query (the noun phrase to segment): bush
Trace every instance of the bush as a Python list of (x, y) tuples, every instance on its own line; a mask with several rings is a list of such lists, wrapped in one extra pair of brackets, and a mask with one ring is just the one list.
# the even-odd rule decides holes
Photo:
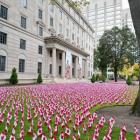
[(106, 81), (106, 78), (103, 74), (101, 77), (101, 81), (104, 82)]
[(91, 81), (93, 84), (96, 80), (96, 78), (94, 74), (93, 73), (91, 80)]
[(98, 73), (96, 76), (96, 81), (99, 81), (100, 79), (100, 77)]
[(41, 74), (39, 74), (37, 79), (37, 83), (40, 83), (38, 84), (42, 83), (43, 79), (42, 81), (42, 77)]
[(12, 72), (10, 79), (9, 83), (10, 81), (10, 84), (15, 85), (18, 83), (18, 77), (16, 72), (16, 68), (14, 68), (13, 67)]
[(132, 85), (132, 80), (130, 76), (129, 75), (126, 81), (127, 85)]

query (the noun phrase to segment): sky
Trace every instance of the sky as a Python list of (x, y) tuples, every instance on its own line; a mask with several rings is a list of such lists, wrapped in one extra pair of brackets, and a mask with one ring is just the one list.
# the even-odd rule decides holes
[(128, 0), (122, 0), (123, 9), (128, 8), (129, 7)]

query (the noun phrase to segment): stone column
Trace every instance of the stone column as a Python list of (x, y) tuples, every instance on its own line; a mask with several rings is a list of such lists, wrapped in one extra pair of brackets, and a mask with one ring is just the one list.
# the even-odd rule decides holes
[(85, 60), (85, 79), (89, 78), (88, 77), (88, 67), (87, 60)]
[(45, 63), (45, 75), (48, 76), (49, 74), (49, 59), (48, 61), (49, 57), (48, 54), (49, 56), (48, 49), (46, 49), (46, 54), (45, 57), (46, 55), (45, 61), (46, 65)]
[(75, 63), (76, 61), (75, 66), (75, 77), (77, 80), (78, 76), (78, 57), (76, 57), (76, 59)]
[(55, 79), (56, 75), (56, 48), (53, 48), (53, 51), (52, 54), (53, 52), (52, 57), (53, 57), (52, 64), (52, 75)]
[[(70, 68), (70, 79), (72, 79), (72, 67), (73, 63), (71, 59)], [(72, 55), (72, 54), (71, 53), (71, 55)], [(72, 60), (72, 57), (71, 58)]]
[(64, 65), (66, 65), (65, 52), (64, 50), (62, 53), (62, 78), (65, 78), (65, 70), (66, 66)]

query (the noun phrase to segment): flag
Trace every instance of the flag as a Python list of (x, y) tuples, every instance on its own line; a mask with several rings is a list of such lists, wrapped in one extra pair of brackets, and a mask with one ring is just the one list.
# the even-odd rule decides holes
[(41, 138), (41, 140), (47, 140), (47, 137), (43, 134)]
[(121, 129), (120, 133), (119, 140), (126, 140), (126, 128), (124, 124), (123, 127)]
[(71, 132), (71, 131), (67, 126), (65, 130), (65, 135), (68, 136), (70, 136)]
[(134, 136), (135, 140), (140, 140), (140, 135), (138, 134), (138, 130), (136, 126), (134, 128)]
[(64, 133), (62, 131), (59, 138), (59, 140), (64, 140)]

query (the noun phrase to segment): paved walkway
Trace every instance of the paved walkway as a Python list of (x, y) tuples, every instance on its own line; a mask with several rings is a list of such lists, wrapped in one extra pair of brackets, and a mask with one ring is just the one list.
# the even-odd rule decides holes
[(140, 117), (137, 117), (130, 115), (129, 114), (131, 107), (132, 106), (117, 106), (115, 107), (109, 107), (102, 109), (101, 109), (96, 112), (100, 115), (99, 116), (102, 114), (104, 114), (105, 118), (108, 119), (112, 116), (114, 116), (116, 121), (115, 124), (115, 126), (120, 127), (121, 127), (123, 123), (125, 123), (127, 131), (134, 132), (134, 126), (136, 125), (140, 132)]

